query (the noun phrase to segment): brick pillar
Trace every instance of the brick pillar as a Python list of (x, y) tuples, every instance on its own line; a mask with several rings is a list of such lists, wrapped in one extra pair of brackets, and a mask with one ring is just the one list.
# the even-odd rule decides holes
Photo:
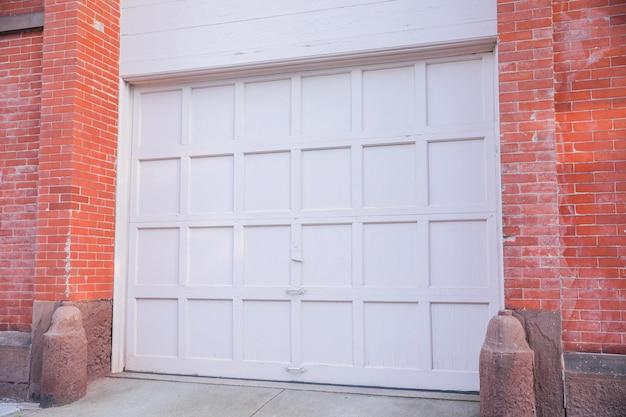
[(40, 336), (48, 327), (51, 314), (61, 300), (74, 301), (81, 310), (89, 345), (89, 375), (93, 377), (109, 372), (113, 275), (115, 192), (115, 179), (119, 62), (119, 0), (44, 0), (45, 16), (43, 38), (43, 56), (38, 198), (37, 205), (37, 243), (33, 343), (33, 383), (38, 383), (41, 371), (40, 352)]
[(555, 4), (554, 15), (556, 102), (558, 128), (559, 176), (563, 251), (566, 268), (562, 269), (563, 291), (563, 341), (566, 350), (626, 354), (626, 1), (587, 1), (562, 1)]
[(549, 0), (498, 0), (498, 40), (502, 191), (504, 250), (505, 307), (515, 310), (525, 328), (530, 346), (535, 352), (534, 368), (537, 417), (563, 417), (563, 386), (561, 376), (561, 353), (560, 328), (561, 282), (560, 278), (561, 258), (555, 125), (555, 102), (553, 24), (552, 14), (553, 2)]
[(110, 299), (112, 294), (114, 223), (115, 163), (116, 149), (119, 39), (119, 1), (46, 0), (45, 7), (42, 86), (38, 215), (38, 246), (35, 291), (37, 300), (77, 300)]
[(498, 5), (498, 47), (499, 59), (501, 154), (504, 243), (505, 297), (507, 308), (558, 311), (560, 304), (558, 214), (556, 163), (553, 57), (552, 28), (552, 2), (548, 0), (533, 0), (521, 1), (499, 0)]

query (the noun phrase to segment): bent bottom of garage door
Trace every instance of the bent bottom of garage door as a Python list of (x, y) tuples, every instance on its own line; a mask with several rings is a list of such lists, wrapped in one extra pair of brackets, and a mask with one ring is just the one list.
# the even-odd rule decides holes
[(411, 388), (478, 390), (478, 356), (488, 319), (500, 305), (496, 156), (494, 138), (492, 54), (478, 54), (454, 58), (390, 63), (149, 88), (135, 88), (134, 99), (128, 237), (128, 278), (126, 370), (273, 380)]

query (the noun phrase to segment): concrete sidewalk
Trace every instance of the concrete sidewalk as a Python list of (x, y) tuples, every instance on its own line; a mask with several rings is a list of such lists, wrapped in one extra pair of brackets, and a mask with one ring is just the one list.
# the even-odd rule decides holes
[(479, 417), (479, 403), (475, 401), (421, 398), (330, 392), (279, 387), (222, 385), (123, 378), (105, 378), (91, 384), (86, 397), (75, 403), (64, 407), (20, 411), (10, 416), (39, 417), (232, 417), (460, 417)]

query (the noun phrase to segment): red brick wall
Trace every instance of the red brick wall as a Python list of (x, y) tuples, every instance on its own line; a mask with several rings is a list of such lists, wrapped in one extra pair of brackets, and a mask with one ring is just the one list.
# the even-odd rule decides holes
[[(505, 295), (507, 308), (560, 311), (563, 319), (563, 340), (566, 350), (626, 353), (626, 5), (623, 0), (498, 0), (499, 65), (504, 239)], [(110, 298), (112, 293), (116, 129), (119, 38), (119, 0), (45, 0), (46, 31), (4, 35), (0, 39), (0, 203), (0, 330), (29, 328), (32, 299), (41, 300)], [(41, 10), (41, 1), (30, 0), (0, 2), (0, 15)]]
[(566, 350), (618, 353), (626, 353), (626, 1), (586, 1), (555, 2), (554, 11), (554, 35), (556, 91), (555, 102), (557, 124), (559, 196), (562, 229), (561, 238), (564, 261), (562, 272), (562, 296), (563, 342)]
[[(0, 35), (0, 330), (30, 330), (31, 321), (35, 260), (36, 206), (41, 77), (42, 35), (40, 30)], [(25, 1), (2, 1), (0, 5), (0, 15), (9, 15), (37, 9), (41, 2)]]
[(626, 2), (614, 0), (499, 0), (498, 8), (500, 95), (502, 160), (505, 288), (505, 301), (508, 308), (556, 310), (561, 312), (563, 322), (563, 343), (566, 350), (626, 353), (626, 167)]
[(112, 298), (117, 111), (119, 35), (119, 0), (72, 0), (0, 1), (0, 16), (45, 10), (45, 30), (0, 35), (0, 330), (30, 330), (33, 300), (75, 300), (108, 299)]
[(7, 15), (14, 15), (23, 13), (38, 12), (43, 10), (43, 0), (2, 0), (0, 3), (0, 16)]
[(39, 300), (78, 300), (112, 298), (113, 269), (115, 160), (116, 154), (119, 35), (119, 0), (45, 0), (44, 46), (42, 88), (42, 123), (40, 139), (40, 172), (38, 208), (38, 244), (35, 298)]

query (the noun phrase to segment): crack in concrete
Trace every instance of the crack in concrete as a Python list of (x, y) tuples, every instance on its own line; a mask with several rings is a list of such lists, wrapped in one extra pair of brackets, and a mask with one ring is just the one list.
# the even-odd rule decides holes
[(249, 417), (253, 417), (259, 413), (263, 408), (286, 390), (287, 389), (281, 389), (281, 390), (269, 399), (254, 411)]

